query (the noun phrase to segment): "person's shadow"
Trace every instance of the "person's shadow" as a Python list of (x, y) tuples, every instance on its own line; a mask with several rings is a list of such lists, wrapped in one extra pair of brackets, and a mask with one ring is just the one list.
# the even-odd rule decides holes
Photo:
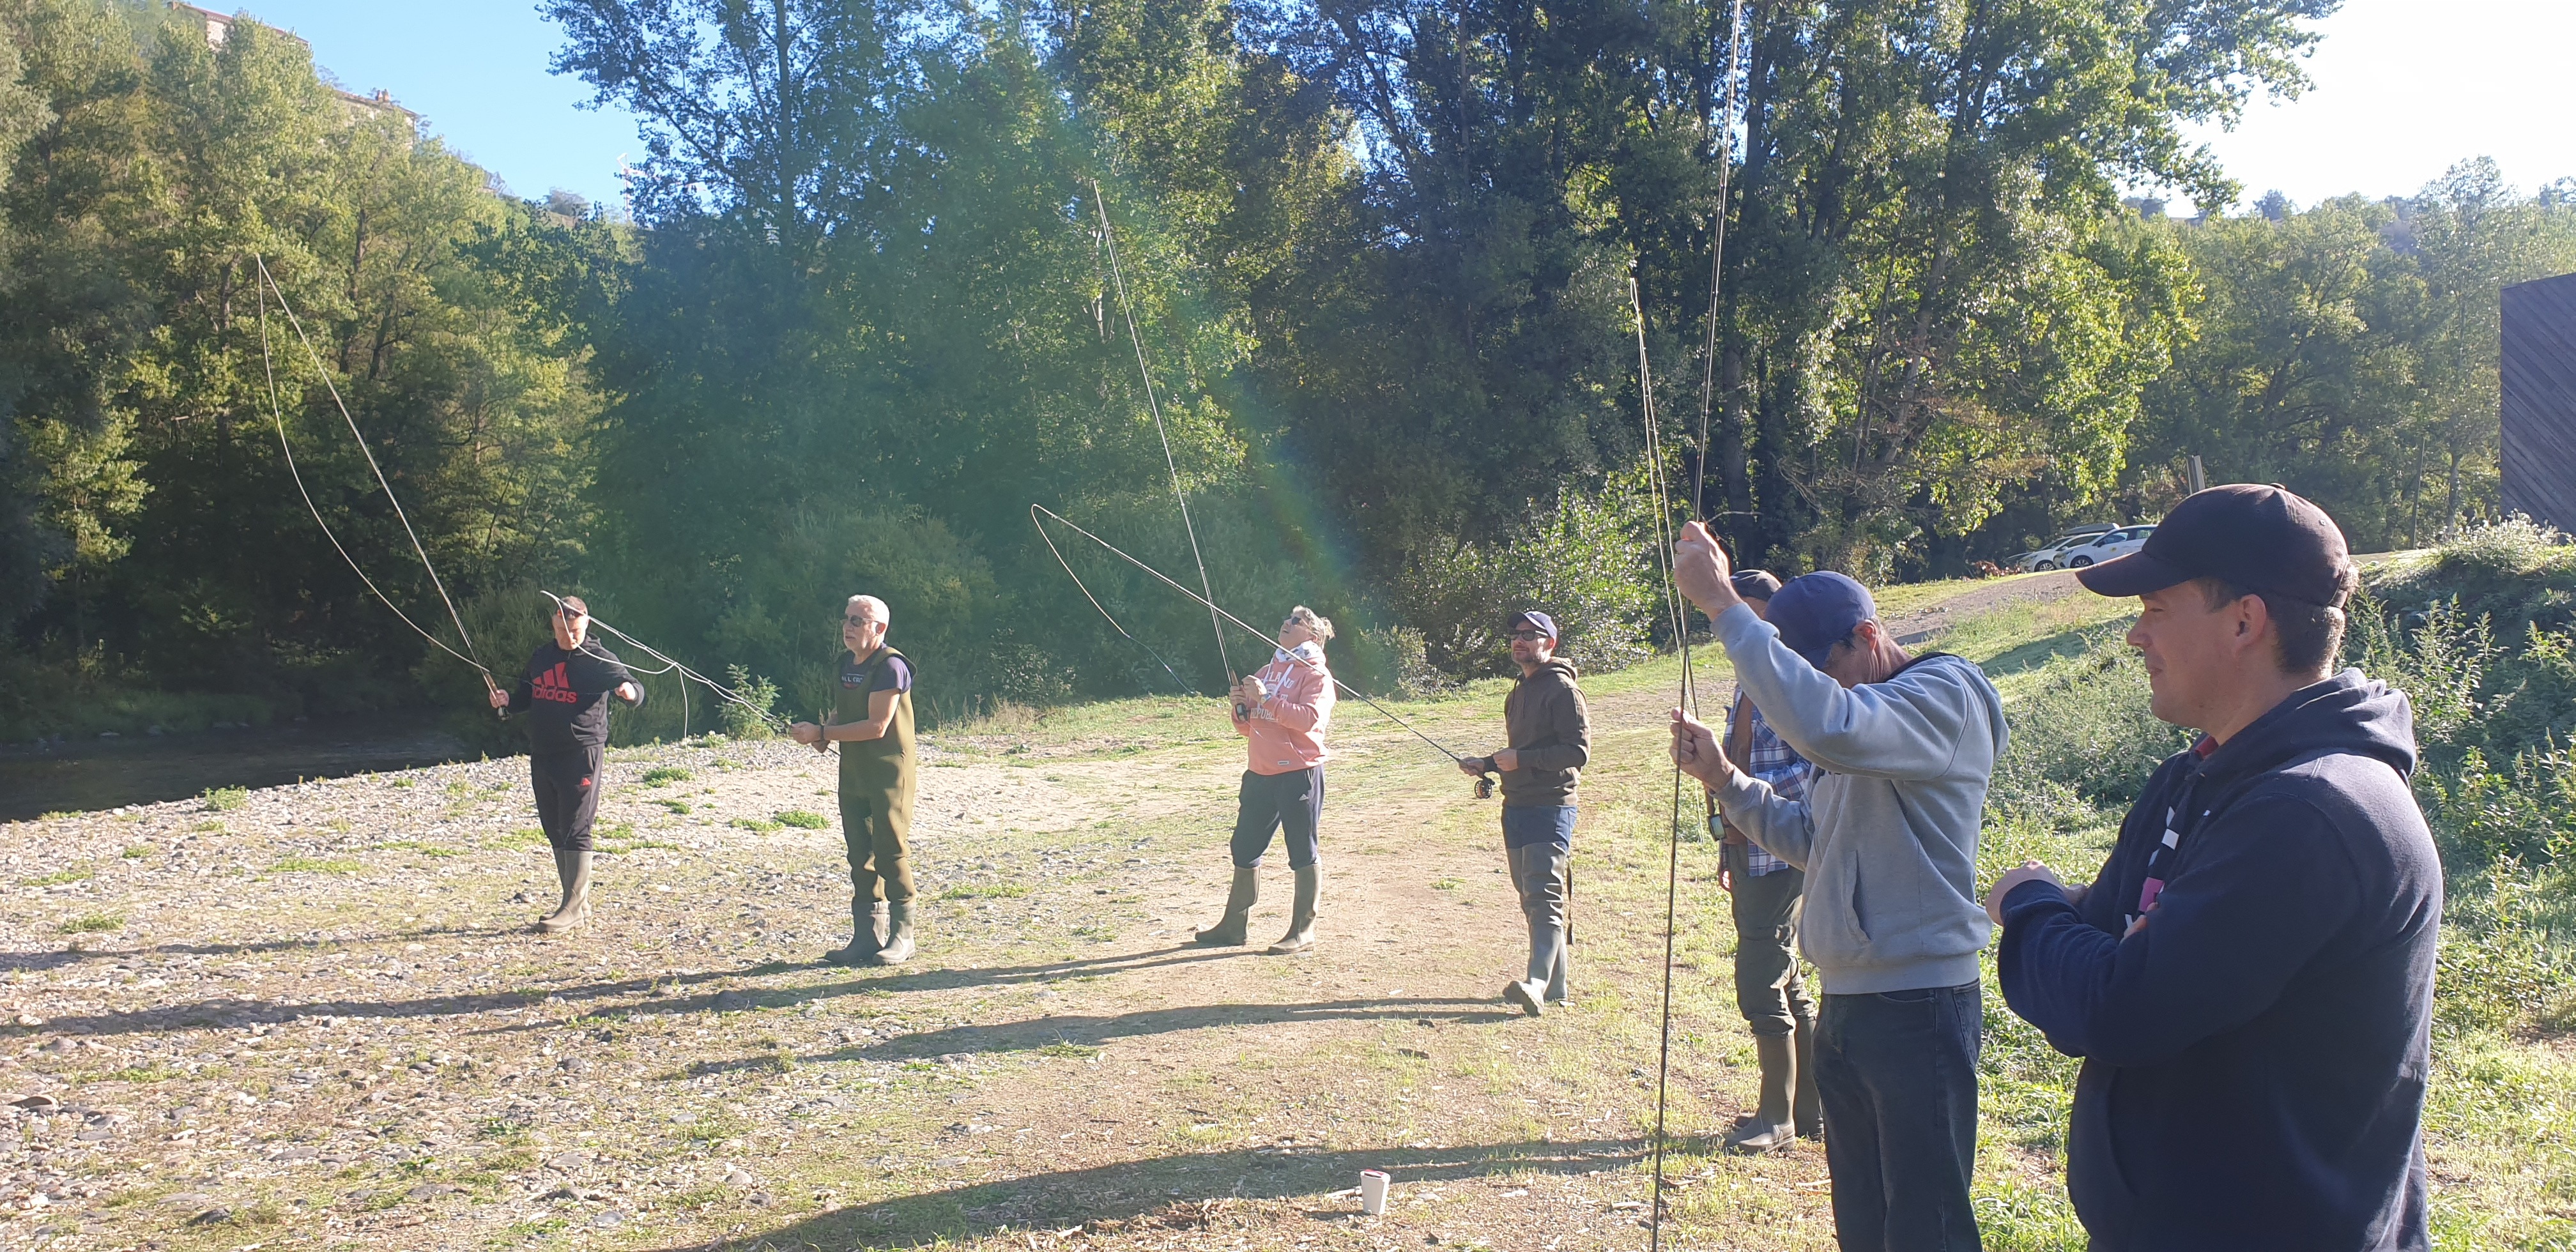
[[(1390, 1173), (1399, 1203), (1405, 1186), (1522, 1171), (1572, 1175), (1626, 1168), (1644, 1159), (1645, 1145), (1633, 1139), (1568, 1142), (1530, 1141), (1436, 1149), (1345, 1150), (1257, 1149), (1202, 1153), (1114, 1163), (982, 1183), (953, 1183), (872, 1203), (829, 1210), (779, 1228), (693, 1248), (830, 1249), (904, 1247), (977, 1240), (1007, 1228), (1029, 1230), (1083, 1226), (1095, 1234), (1178, 1235), (1224, 1223), (1224, 1202), (1318, 1195), (1358, 1186), (1360, 1170), (1377, 1169)], [(1309, 1214), (1320, 1219), (1358, 1216), (1358, 1202), (1348, 1197)], [(969, 1140), (958, 1135), (958, 1152), (967, 1152)]]

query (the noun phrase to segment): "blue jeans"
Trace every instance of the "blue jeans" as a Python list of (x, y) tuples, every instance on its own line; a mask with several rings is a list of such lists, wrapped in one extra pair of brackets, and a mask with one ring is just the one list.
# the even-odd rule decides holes
[(1838, 1240), (1842, 1252), (1974, 1252), (1981, 1247), (1970, 1195), (1977, 1130), (1977, 1062), (1982, 1036), (1981, 986), (1973, 982), (1951, 987), (1823, 997), (1814, 1054)]
[(1242, 776), (1237, 824), (1230, 843), (1233, 862), (1238, 868), (1256, 868), (1274, 836), (1284, 831), (1287, 859), (1292, 869), (1315, 865), (1319, 852), (1318, 830), (1325, 791), (1323, 765), (1307, 769), (1273, 776), (1247, 771)]
[(1505, 806), (1501, 812), (1508, 862), (1531, 942), (1526, 981), (1546, 983), (1545, 999), (1560, 1002), (1569, 999), (1568, 918), (1571, 897), (1570, 844), (1578, 813), (1575, 806)]

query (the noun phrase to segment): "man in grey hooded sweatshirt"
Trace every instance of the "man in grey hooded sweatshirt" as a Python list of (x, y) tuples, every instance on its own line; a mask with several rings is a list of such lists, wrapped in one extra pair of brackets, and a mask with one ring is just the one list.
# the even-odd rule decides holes
[(1694, 521), (1675, 545), (1680, 590), (1708, 614), (1746, 692), (1782, 739), (1819, 768), (1804, 802), (1787, 800), (1727, 760), (1712, 729), (1676, 709), (1672, 752), (1678, 765), (1708, 786), (1729, 825), (1807, 874), (1800, 940), (1824, 984), (1815, 1053), (1838, 1240), (1845, 1252), (1980, 1247), (1971, 1199), (1982, 1017), (1978, 956), (1991, 931), (1974, 879), (1982, 808), (1992, 770), (2008, 739), (1999, 696), (1975, 664), (1944, 654), (1911, 655), (1882, 627), (1866, 589), (1839, 573), (1810, 574), (1786, 583), (1760, 618), (1732, 590), (1727, 557), (1704, 527)]

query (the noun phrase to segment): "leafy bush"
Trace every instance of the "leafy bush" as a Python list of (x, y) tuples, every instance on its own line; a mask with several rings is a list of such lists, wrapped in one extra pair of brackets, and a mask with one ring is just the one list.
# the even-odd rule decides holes
[(240, 787), (211, 788), (201, 793), (201, 798), (207, 811), (221, 812), (235, 810), (247, 803), (248, 789)]
[(1531, 608), (1550, 613), (1562, 633), (1561, 654), (1590, 672), (1618, 669), (1650, 655), (1653, 624), (1660, 609), (1660, 575), (1654, 562), (1652, 500), (1640, 473), (1614, 478), (1596, 494), (1566, 488), (1552, 507), (1535, 509), (1520, 535), (1501, 545), (1457, 543), (1417, 554), (1403, 586), (1403, 616), (1423, 633), (1428, 663), (1452, 675), (1502, 673), (1508, 666), (1506, 628), (1511, 613)]
[(733, 739), (764, 740), (773, 736), (772, 727), (763, 715), (774, 711), (779, 692), (775, 684), (764, 678), (752, 675), (744, 665), (736, 664), (727, 667), (727, 684), (742, 702), (725, 701), (720, 708), (726, 734)]
[(2149, 688), (2142, 660), (2113, 631), (2091, 635), (2083, 652), (2048, 662), (2033, 687), (2011, 710), (2011, 739), (1996, 771), (1993, 792), (2000, 807), (2039, 813), (2060, 827), (2098, 822), (2093, 806), (2123, 810), (2158, 763), (2191, 743), (2190, 733), (2156, 719), (2148, 710)]

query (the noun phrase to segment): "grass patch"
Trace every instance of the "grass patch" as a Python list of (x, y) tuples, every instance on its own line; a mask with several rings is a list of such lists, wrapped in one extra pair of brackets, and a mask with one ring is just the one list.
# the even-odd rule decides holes
[(1011, 882), (958, 884), (947, 887), (938, 898), (942, 900), (958, 900), (982, 898), (1016, 898), (1030, 895), (1030, 889), (1026, 884)]
[(485, 848), (497, 850), (538, 846), (544, 846), (548, 842), (542, 830), (533, 828), (521, 828), (485, 841)]
[(693, 807), (689, 802), (676, 799), (663, 798), (653, 801), (675, 815), (687, 815), (693, 811)]
[(1063, 1041), (1059, 1041), (1034, 1049), (1035, 1054), (1056, 1059), (1089, 1060), (1102, 1055), (1104, 1049)]
[(207, 811), (224, 812), (239, 809), (247, 803), (249, 791), (242, 787), (211, 788), (201, 793), (201, 799)]
[(374, 850), (408, 850), (432, 858), (448, 858), (463, 854), (458, 850), (431, 845), (415, 840), (397, 840), (374, 845)]
[(805, 829), (823, 829), (828, 827), (830, 823), (824, 816), (805, 810), (786, 810), (774, 814), (774, 818), (780, 825)]
[(648, 770), (640, 777), (641, 784), (648, 786), (658, 786), (669, 783), (690, 781), (694, 776), (691, 770), (673, 766), (659, 766)]
[(151, 845), (136, 845), (125, 848), (121, 855), (123, 859), (130, 860), (144, 859), (154, 854), (155, 850)]
[(71, 934), (109, 932), (121, 930), (126, 920), (120, 915), (100, 913), (86, 915), (69, 920), (58, 927), (58, 933)]
[(773, 832), (781, 828), (779, 822), (747, 817), (740, 817), (732, 820), (730, 826), (760, 833)]
[(86, 865), (67, 867), (49, 874), (22, 880), (22, 885), (36, 887), (66, 884), (90, 880), (94, 875), (94, 870)]
[(364, 867), (362, 863), (354, 859), (344, 858), (321, 858), (291, 855), (280, 859), (272, 865), (271, 872), (280, 873), (312, 872), (317, 873), (343, 874), (356, 872)]

